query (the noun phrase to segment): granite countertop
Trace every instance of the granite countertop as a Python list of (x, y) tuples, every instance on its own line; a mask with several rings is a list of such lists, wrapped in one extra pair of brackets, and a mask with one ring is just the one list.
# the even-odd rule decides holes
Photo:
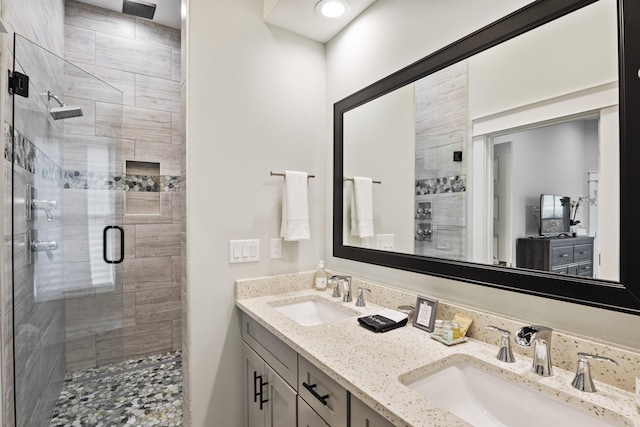
[[(302, 290), (288, 293), (255, 297), (239, 298), (236, 302), (237, 307), (270, 331), (369, 406), (398, 426), (465, 426), (469, 424), (450, 413), (441, 409), (401, 383), (417, 379), (457, 361), (465, 361), (542, 392), (564, 402), (570, 403), (616, 425), (629, 426), (640, 426), (640, 416), (635, 408), (633, 394), (610, 385), (597, 382), (598, 391), (594, 393), (578, 392), (570, 384), (575, 373), (554, 367), (554, 376), (545, 378), (531, 373), (531, 358), (516, 355), (516, 362), (510, 364), (499, 362), (496, 358), (498, 347), (475, 339), (453, 346), (447, 346), (432, 339), (426, 331), (410, 325), (384, 333), (374, 333), (358, 325), (357, 316), (379, 313), (384, 308), (367, 302), (367, 307), (355, 307), (355, 302), (345, 303), (331, 297), (331, 291)], [(310, 298), (324, 298), (331, 303), (345, 306), (360, 313), (346, 319), (315, 326), (303, 326), (274, 309), (274, 305)]]

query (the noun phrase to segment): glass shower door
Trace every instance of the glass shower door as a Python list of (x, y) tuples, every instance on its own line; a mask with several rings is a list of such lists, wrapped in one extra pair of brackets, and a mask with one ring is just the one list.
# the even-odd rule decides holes
[[(5, 134), (12, 135), (13, 229), (13, 261), (14, 389), (17, 426), (49, 426), (56, 417), (58, 422), (67, 422), (69, 413), (74, 412), (79, 425), (94, 425), (97, 414), (106, 422), (116, 420), (118, 415), (117, 400), (122, 374), (116, 364), (123, 360), (124, 310), (125, 305), (122, 282), (124, 250), (123, 212), (122, 92), (52, 53), (16, 34), (14, 42), (14, 71), (28, 77), (28, 97), (13, 94), (13, 125), (5, 125)], [(80, 379), (81, 386), (74, 390), (66, 390), (65, 378)], [(19, 85), (25, 87), (25, 77)]]

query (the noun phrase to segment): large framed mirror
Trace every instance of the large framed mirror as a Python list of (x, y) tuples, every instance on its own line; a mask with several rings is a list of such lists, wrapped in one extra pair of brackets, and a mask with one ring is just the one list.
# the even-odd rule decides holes
[(633, 224), (634, 183), (639, 182), (640, 140), (640, 5), (632, 0), (538, 0), (334, 104), (333, 254), (338, 257), (640, 315), (640, 275), (631, 267), (640, 254), (640, 233)]

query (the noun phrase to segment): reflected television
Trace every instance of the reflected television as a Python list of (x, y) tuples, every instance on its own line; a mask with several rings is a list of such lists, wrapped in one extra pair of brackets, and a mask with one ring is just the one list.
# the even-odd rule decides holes
[(570, 212), (571, 214), (570, 198), (566, 196), (551, 195), (545, 194), (541, 194), (540, 199), (540, 235), (549, 237), (562, 235), (570, 233)]

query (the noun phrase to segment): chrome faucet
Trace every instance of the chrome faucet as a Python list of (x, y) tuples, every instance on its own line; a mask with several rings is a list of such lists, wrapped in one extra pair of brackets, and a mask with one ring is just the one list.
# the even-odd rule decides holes
[(491, 325), (485, 327), (485, 329), (490, 330), (496, 331), (501, 333), (501, 341), (499, 351), (496, 357), (502, 362), (511, 363), (516, 362), (511, 348), (510, 341), (510, 331)]
[(351, 277), (349, 276), (345, 276), (342, 281), (343, 289), (343, 294), (342, 301), (345, 302), (352, 302), (351, 285)]
[(350, 282), (351, 276), (337, 275), (333, 275), (329, 277), (329, 283), (332, 283), (334, 287), (332, 295), (333, 298), (340, 298), (342, 295), (340, 291), (340, 283), (342, 283), (345, 288), (345, 295), (342, 300), (346, 302), (351, 302), (350, 287)]
[(364, 295), (363, 291), (371, 292), (372, 291), (368, 288), (359, 287), (358, 292), (357, 299), (355, 305), (355, 306), (359, 307), (363, 307), (367, 304), (365, 304)]
[[(340, 297), (340, 291), (339, 286), (341, 282), (342, 285), (342, 292), (343, 290), (342, 301), (345, 302), (352, 302), (351, 287), (351, 276), (332, 276), (337, 282), (334, 287), (333, 297)], [(336, 288), (339, 290), (336, 292)]]
[(532, 372), (544, 377), (553, 376), (551, 360), (551, 347), (552, 329), (544, 326), (538, 326), (534, 325), (523, 327), (517, 331), (514, 341), (522, 347), (530, 347), (533, 343), (533, 353)]
[(616, 361), (610, 358), (581, 352), (577, 353), (579, 359), (576, 374), (571, 384), (575, 388), (584, 392), (595, 392), (596, 388), (591, 377), (590, 371), (589, 360), (602, 360), (613, 364), (618, 365)]

